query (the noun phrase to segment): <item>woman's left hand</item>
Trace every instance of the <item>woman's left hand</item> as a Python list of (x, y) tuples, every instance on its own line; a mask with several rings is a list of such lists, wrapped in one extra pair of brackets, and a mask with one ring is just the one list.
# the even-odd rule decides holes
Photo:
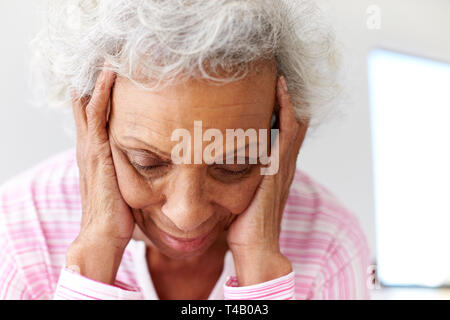
[(249, 207), (235, 218), (229, 228), (227, 237), (228, 245), (233, 254), (238, 282), (240, 286), (251, 285), (271, 280), (292, 272), (292, 266), (288, 259), (280, 253), (279, 238), (283, 212), (295, 171), (297, 157), (308, 127), (308, 122), (299, 123), (296, 118), (284, 78), (279, 77), (277, 87), (277, 97), (280, 106), (279, 117), (279, 135), (274, 144), (271, 151), (271, 157), (278, 157), (279, 163), (278, 173), (264, 176)]

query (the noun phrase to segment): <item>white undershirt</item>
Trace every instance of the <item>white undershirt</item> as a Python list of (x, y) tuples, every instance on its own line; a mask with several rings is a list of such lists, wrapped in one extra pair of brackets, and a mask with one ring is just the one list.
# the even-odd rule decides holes
[[(155, 289), (153, 283), (148, 267), (146, 256), (146, 246), (144, 241), (131, 239), (129, 245), (132, 255), (135, 271), (137, 284), (141, 288), (144, 299), (151, 300), (160, 300)], [(224, 300), (223, 287), (229, 276), (235, 275), (235, 267), (233, 257), (231, 252), (229, 249), (224, 256), (224, 266), (220, 276), (209, 296), (207, 300)]]

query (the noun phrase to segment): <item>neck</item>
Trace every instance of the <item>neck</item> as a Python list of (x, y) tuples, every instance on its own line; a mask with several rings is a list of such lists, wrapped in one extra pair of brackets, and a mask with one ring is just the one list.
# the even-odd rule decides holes
[(154, 270), (161, 270), (172, 271), (181, 270), (179, 271), (197, 270), (201, 266), (216, 264), (222, 264), (226, 253), (228, 249), (227, 240), (227, 232), (222, 232), (220, 236), (216, 240), (205, 252), (200, 255), (183, 259), (174, 259), (167, 256), (160, 252), (158, 248), (145, 236), (137, 225), (133, 235), (133, 239), (138, 240), (143, 240), (146, 244), (147, 248), (146, 253), (149, 269)]

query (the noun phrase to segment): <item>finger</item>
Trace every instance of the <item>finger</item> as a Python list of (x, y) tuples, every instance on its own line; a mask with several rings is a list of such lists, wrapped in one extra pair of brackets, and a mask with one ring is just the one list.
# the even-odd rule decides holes
[(280, 109), (279, 114), (280, 122), (279, 120), (280, 136), (280, 151), (283, 150), (289, 146), (294, 138), (297, 134), (299, 127), (299, 122), (297, 121), (295, 113), (287, 87), (286, 81), (284, 77), (280, 76), (278, 80), (277, 89), (277, 96), (279, 103)]
[(86, 117), (82, 100), (74, 90), (73, 89), (70, 93), (72, 102), (72, 107), (78, 136), (85, 133), (87, 128)]
[(224, 229), (226, 232), (229, 229), (233, 222), (237, 219), (238, 215), (233, 214), (228, 218), (228, 222), (224, 225), (226, 225)]
[(278, 173), (280, 164), (280, 135), (279, 133), (272, 136), (273, 132), (271, 132), (271, 136), (270, 141), (271, 139), (270, 154), (269, 161), (263, 165), (262, 166), (260, 170), (261, 175), (274, 175)]
[(300, 149), (301, 146), (306, 135), (307, 130), (309, 126), (309, 120), (307, 121), (303, 121), (299, 124), (299, 128), (297, 131), (297, 132), (296, 136), (294, 140), (294, 144), (293, 144), (296, 149)]
[(97, 137), (102, 142), (106, 142), (107, 138), (106, 127), (106, 114), (109, 103), (111, 89), (114, 83), (115, 79), (115, 73), (109, 70), (102, 70), (100, 74), (97, 79), (94, 91), (90, 100), (86, 108), (86, 115), (87, 121), (88, 131)]

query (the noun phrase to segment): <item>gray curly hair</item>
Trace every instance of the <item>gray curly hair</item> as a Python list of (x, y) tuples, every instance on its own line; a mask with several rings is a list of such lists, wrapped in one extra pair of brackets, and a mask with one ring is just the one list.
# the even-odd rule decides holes
[[(309, 119), (332, 103), (338, 91), (337, 81), (338, 59), (333, 31), (324, 21), (320, 10), (313, 1), (305, 0), (48, 0), (45, 9), (45, 25), (31, 43), (33, 56), (32, 62), (33, 86), (41, 104), (52, 107), (68, 106), (71, 102), (70, 91), (75, 90), (81, 97), (92, 94), (96, 77), (106, 61), (116, 73), (149, 90), (154, 90), (191, 78), (203, 78), (219, 84), (240, 80), (252, 71), (253, 62), (275, 59), (278, 75), (285, 75), (298, 120)], [(219, 69), (230, 71), (225, 75), (216, 76)]]

